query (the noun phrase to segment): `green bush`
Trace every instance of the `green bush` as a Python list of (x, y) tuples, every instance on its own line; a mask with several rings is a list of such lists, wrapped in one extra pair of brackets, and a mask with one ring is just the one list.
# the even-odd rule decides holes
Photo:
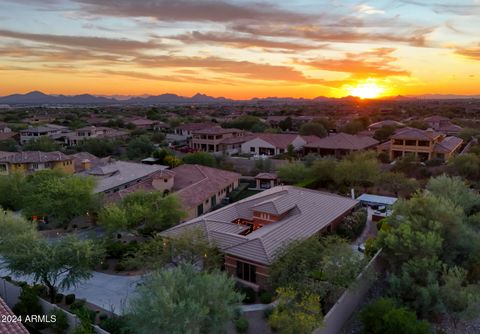
[(65, 303), (66, 305), (70, 305), (74, 303), (76, 298), (75, 294), (69, 294), (65, 296)]
[(127, 328), (128, 325), (126, 319), (123, 317), (116, 316), (112, 317), (101, 320), (99, 326), (103, 329), (111, 334), (127, 334), (131, 333)]
[(256, 294), (255, 290), (249, 287), (243, 287), (240, 289), (241, 293), (245, 296), (243, 300), (243, 303), (250, 304), (254, 303), (256, 300)]
[(339, 225), (336, 231), (338, 235), (349, 240), (355, 240), (362, 232), (365, 227), (367, 219), (367, 213), (366, 209), (361, 209), (346, 217)]
[[(36, 289), (25, 284), (22, 288), (18, 303), (12, 309), (15, 314), (22, 317), (22, 319), (30, 315), (43, 315), (43, 310), (38, 297), (38, 293)], [(36, 329), (41, 329), (45, 328), (45, 324), (40, 322), (32, 322), (34, 323), (25, 322), (24, 324), (29, 327)]]
[(62, 310), (56, 308), (49, 312), (49, 317), (55, 316), (55, 322), (50, 323), (50, 328), (57, 334), (62, 334), (66, 333), (69, 327), (67, 316)]
[(102, 262), (101, 267), (102, 270), (108, 270), (110, 266), (109, 265), (109, 264), (106, 260)]
[(247, 319), (243, 316), (238, 319), (234, 321), (235, 327), (238, 333), (245, 333), (247, 332), (249, 327), (249, 323)]
[(103, 313), (99, 315), (99, 320), (102, 321), (103, 321), (108, 318), (108, 315), (104, 313)]
[(431, 334), (432, 332), (431, 326), (425, 321), (418, 320), (415, 313), (403, 307), (398, 307), (393, 299), (382, 298), (369, 305), (362, 311), (360, 315), (363, 326), (363, 333), (366, 334), (403, 333), (416, 334)]
[(76, 300), (71, 304), (70, 309), (72, 312), (79, 309), (84, 309), (86, 304), (86, 301), (83, 299), (80, 299)]
[(55, 303), (57, 304), (62, 302), (64, 297), (64, 295), (60, 293), (57, 293), (55, 296)]
[(270, 308), (266, 308), (263, 312), (263, 314), (264, 318), (268, 320), (274, 309), (273, 307), (268, 307)]
[(119, 262), (115, 264), (114, 270), (118, 272), (124, 271), (126, 269), (125, 265), (121, 262)]
[(267, 291), (262, 291), (259, 296), (260, 302), (263, 304), (270, 304), (272, 301), (272, 293)]

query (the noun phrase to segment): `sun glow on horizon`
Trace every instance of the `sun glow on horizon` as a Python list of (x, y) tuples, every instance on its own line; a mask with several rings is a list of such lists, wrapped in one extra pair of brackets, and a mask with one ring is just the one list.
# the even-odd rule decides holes
[(346, 88), (350, 95), (358, 97), (362, 99), (370, 99), (377, 98), (383, 95), (385, 91), (385, 88), (379, 85), (373, 80), (368, 80), (362, 83), (358, 83), (354, 86), (347, 86)]

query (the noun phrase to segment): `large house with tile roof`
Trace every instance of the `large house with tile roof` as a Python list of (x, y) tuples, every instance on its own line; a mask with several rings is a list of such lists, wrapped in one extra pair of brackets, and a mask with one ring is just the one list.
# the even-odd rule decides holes
[(285, 134), (263, 133), (258, 133), (250, 136), (247, 141), (241, 144), (241, 153), (246, 154), (272, 156), (282, 154), (287, 152), (289, 146), (292, 145), (295, 151), (301, 150), (305, 145), (316, 141), (321, 138), (314, 136), (304, 136), (296, 134)]
[(172, 191), (179, 197), (188, 214), (188, 219), (199, 216), (213, 209), (223, 201), (228, 195), (231, 192), (239, 186), (239, 180), (241, 175), (237, 173), (210, 167), (199, 165), (183, 164), (171, 170), (174, 174), (173, 185)]
[(56, 151), (54, 152), (28, 151), (22, 152), (0, 152), (0, 174), (6, 175), (15, 172), (29, 173), (46, 169), (57, 169), (69, 174), (74, 174), (74, 169), (73, 158), (61, 152)]
[(326, 137), (318, 139), (318, 140), (304, 145), (304, 154), (313, 153), (323, 156), (329, 156), (340, 157), (355, 151), (366, 150), (376, 147), (379, 143), (378, 141), (368, 136), (356, 135), (352, 135), (344, 133), (339, 133), (335, 134), (332, 134)]
[(425, 118), (424, 119), (424, 120), (428, 125), (430, 127), (436, 131), (443, 133), (447, 135), (458, 135), (463, 129), (463, 128), (457, 125), (453, 124), (449, 118), (441, 116), (435, 115)]
[(408, 127), (397, 130), (392, 136), (390, 140), (378, 146), (376, 150), (387, 152), (391, 161), (405, 156), (410, 155), (422, 161), (437, 159), (447, 161), (461, 149), (463, 143), (463, 139), (453, 136), (449, 136), (431, 129), (423, 130), (415, 128)]
[(244, 283), (257, 289), (269, 287), (269, 268), (283, 249), (292, 241), (306, 239), (316, 234), (333, 230), (348, 215), (352, 212), (359, 202), (350, 198), (328, 193), (290, 186), (277, 186), (255, 195), (171, 228), (161, 233), (163, 237), (174, 238), (185, 232), (197, 229), (203, 232), (206, 239), (213, 245), (219, 248), (224, 255), (224, 263), (226, 271)]

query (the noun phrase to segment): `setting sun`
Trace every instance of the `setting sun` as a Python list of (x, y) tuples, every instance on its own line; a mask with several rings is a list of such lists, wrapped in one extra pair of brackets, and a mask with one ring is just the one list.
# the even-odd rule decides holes
[(369, 82), (359, 83), (355, 86), (349, 87), (347, 87), (348, 92), (353, 96), (359, 97), (363, 99), (367, 99), (380, 97), (384, 92), (386, 90), (374, 82), (367, 81)]

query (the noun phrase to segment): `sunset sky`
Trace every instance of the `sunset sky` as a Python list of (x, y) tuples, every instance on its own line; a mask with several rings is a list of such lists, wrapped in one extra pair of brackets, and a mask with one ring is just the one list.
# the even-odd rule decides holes
[(274, 96), (308, 97), (325, 96), (342, 97), (372, 85), (380, 95), (407, 95), (431, 93), (452, 94), (480, 94), (480, 0), (460, 0), (452, 1), (430, 0), (368, 1), (329, 0), (268, 1), (178, 0), (0, 0), (0, 95), (40, 90), (46, 93), (75, 94), (79, 93), (132, 95), (172, 93), (189, 96), (199, 92), (215, 96), (242, 98)]

